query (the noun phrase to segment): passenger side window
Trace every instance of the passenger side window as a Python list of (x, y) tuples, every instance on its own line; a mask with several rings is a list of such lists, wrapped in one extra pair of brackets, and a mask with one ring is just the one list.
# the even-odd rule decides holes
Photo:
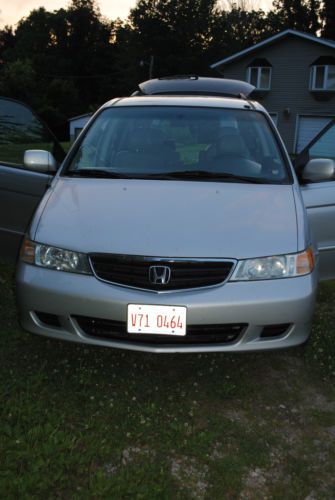
[(62, 161), (64, 154), (60, 146), (49, 131), (31, 110), (23, 104), (13, 100), (5, 98), (0, 98), (0, 163), (19, 168), (23, 168), (23, 162), (24, 152), (29, 149), (37, 149), (46, 150), (52, 153), (58, 162)]

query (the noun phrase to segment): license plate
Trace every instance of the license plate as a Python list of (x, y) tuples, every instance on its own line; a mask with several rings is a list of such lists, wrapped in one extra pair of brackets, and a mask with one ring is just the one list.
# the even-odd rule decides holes
[(149, 334), (154, 334), (182, 336), (186, 335), (186, 307), (182, 306), (169, 306), (151, 305), (129, 304), (128, 308), (127, 329), (128, 333)]

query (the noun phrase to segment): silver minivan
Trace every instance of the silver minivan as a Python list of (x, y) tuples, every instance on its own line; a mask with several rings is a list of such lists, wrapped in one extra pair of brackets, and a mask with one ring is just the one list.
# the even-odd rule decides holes
[[(33, 191), (34, 177), (52, 179), (28, 227), (20, 252), (17, 273), (17, 294), (21, 324), (28, 331), (54, 338), (90, 344), (153, 352), (247, 351), (288, 347), (304, 343), (310, 334), (318, 278), (335, 278), (335, 162), (330, 158), (313, 158), (300, 165), (299, 181), (271, 118), (261, 105), (247, 98), (254, 87), (244, 82), (210, 78), (186, 77), (151, 80), (143, 83), (132, 97), (112, 100), (100, 108), (80, 135), (60, 167), (50, 150), (30, 149), (25, 152), (23, 172)], [(11, 165), (0, 165), (0, 173), (9, 182)], [(10, 241), (10, 229), (2, 225), (2, 234)], [(6, 192), (6, 187), (0, 177), (0, 190)]]

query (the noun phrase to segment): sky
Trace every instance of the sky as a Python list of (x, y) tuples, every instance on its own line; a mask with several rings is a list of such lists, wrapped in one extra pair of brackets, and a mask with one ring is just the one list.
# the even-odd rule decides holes
[[(68, 5), (71, 1), (63, 0), (50, 0), (46, 1), (40, 0), (0, 0), (0, 27), (7, 25), (14, 25), (23, 17), (29, 15), (30, 11), (37, 8), (42, 7), (49, 11), (57, 10)], [(130, 9), (136, 4), (136, 0), (98, 0), (97, 4), (100, 6), (101, 13), (109, 19), (126, 18)]]
[[(39, 7), (43, 6), (46, 10), (51, 11), (67, 6), (70, 2), (70, 0), (50, 0), (46, 1), (40, 0), (0, 0), (0, 29), (5, 25), (10, 25), (14, 26), (21, 18), (29, 15), (30, 11)], [(101, 13), (109, 19), (115, 19), (119, 17), (122, 19), (126, 18), (130, 9), (135, 6), (137, 0), (98, 0), (97, 3), (100, 7)], [(269, 8), (273, 0), (256, 0), (252, 2), (260, 5), (265, 9)]]

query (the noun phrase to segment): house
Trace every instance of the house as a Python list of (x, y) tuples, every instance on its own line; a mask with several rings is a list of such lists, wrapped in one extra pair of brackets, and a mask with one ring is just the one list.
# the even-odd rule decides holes
[(82, 115), (81, 115), (71, 118), (68, 120), (69, 124), (70, 134), (70, 141), (74, 141), (89, 120), (93, 114), (94, 113), (87, 113)]
[(257, 87), (251, 96), (258, 101), (267, 109), (277, 126), (290, 153), (298, 153), (335, 115), (335, 41), (324, 39), (305, 33), (288, 29), (233, 55), (212, 64), (211, 68), (216, 70), (226, 78), (245, 80)]

